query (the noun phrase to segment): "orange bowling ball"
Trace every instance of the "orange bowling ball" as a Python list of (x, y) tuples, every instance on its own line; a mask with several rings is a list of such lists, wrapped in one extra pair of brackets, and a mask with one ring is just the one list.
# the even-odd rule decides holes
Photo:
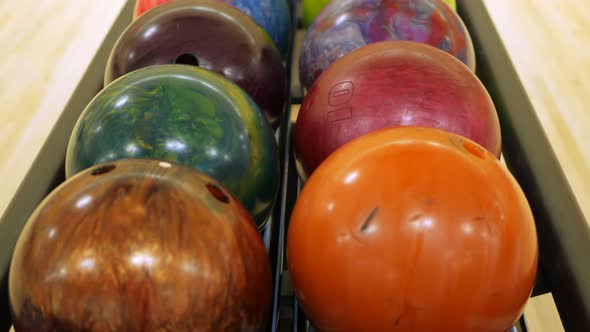
[(400, 331), (507, 332), (518, 319), (531, 293), (537, 271), (538, 249), (535, 225), (529, 205), (520, 187), (510, 173), (491, 153), (469, 139), (438, 129), (405, 127), (375, 131), (347, 143), (322, 163), (305, 184), (292, 214), (287, 241), (288, 266), (298, 299), (305, 313), (319, 331)]

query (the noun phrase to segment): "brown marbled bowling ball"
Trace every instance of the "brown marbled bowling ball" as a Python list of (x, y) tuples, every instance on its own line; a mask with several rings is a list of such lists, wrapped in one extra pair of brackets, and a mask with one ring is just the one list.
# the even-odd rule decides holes
[(93, 167), (71, 178), (55, 190), (43, 201), (30, 218), (17, 242), (9, 275), (10, 303), (16, 332), (73, 331), (98, 332), (107, 331), (143, 332), (156, 331), (259, 331), (264, 329), (269, 314), (271, 295), (271, 277), (269, 261), (263, 242), (251, 217), (236, 199), (216, 181), (190, 168), (162, 161), (137, 159), (119, 161)]

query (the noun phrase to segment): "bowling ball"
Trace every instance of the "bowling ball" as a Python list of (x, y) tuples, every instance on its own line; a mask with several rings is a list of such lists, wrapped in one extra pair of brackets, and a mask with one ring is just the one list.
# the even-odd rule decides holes
[(424, 44), (401, 41), (390, 41), (371, 44), (350, 53), (333, 64), (315, 83), (308, 92), (302, 104), (295, 129), (295, 151), (301, 176), (305, 178), (335, 149), (354, 138), (374, 130), (388, 127), (413, 125), (435, 127), (452, 131), (476, 141), (497, 156), (501, 154), (501, 136), (498, 116), (491, 98), (475, 74), (454, 57), (436, 48)]
[(104, 162), (127, 158), (147, 158), (162, 159), (188, 165), (217, 179), (236, 196), (250, 212), (261, 228), (270, 215), (279, 187), (279, 171), (278, 148), (272, 129), (252, 100), (237, 86), (221, 76), (198, 67), (178, 65), (159, 65), (131, 72), (110, 84), (91, 101), (77, 121), (68, 144), (66, 159), (66, 174), (68, 178), (89, 167)]
[[(220, 0), (238, 8), (251, 17), (262, 27), (266, 30), (284, 57), (286, 57), (290, 41), (291, 18), (290, 14), (290, 10), (286, 0)], [(138, 17), (148, 10), (158, 5), (172, 1), (170, 0), (137, 0), (134, 13), (134, 18)]]
[(331, 0), (303, 0), (301, 7), (301, 18), (303, 26), (307, 28), (311, 25), (313, 21), (318, 14)]
[(412, 127), (384, 129), (359, 138), (339, 149), (322, 164), (305, 185), (295, 205), (289, 226), (287, 243), (288, 267), (299, 303), (319, 331), (393, 331), (422, 332), (443, 331), (466, 332), (507, 332), (519, 318), (532, 291), (537, 269), (538, 250), (534, 220), (525, 196), (516, 181), (494, 156), (472, 141), (439, 129)]
[(236, 199), (215, 180), (190, 168), (165, 162), (144, 160), (123, 160), (94, 167), (70, 179), (52, 192), (33, 213), (18, 240), (11, 264), (9, 279), (9, 296), (16, 332), (58, 331), (62, 332), (77, 331), (96, 332), (109, 331), (147, 332), (166, 331), (259, 331), (266, 325), (271, 301), (271, 274), (269, 261), (262, 239), (248, 213)]
[(125, 30), (116, 43), (110, 55), (105, 74), (105, 85), (128, 72), (152, 65), (176, 63), (194, 65), (213, 71), (224, 76), (237, 84), (249, 94), (264, 112), (273, 127), (278, 127), (286, 98), (287, 88), (286, 72), (280, 55), (266, 33), (248, 16), (232, 6), (213, 0), (178, 0), (159, 6), (137, 19)]
[(353, 50), (374, 42), (393, 40), (402, 40), (423, 43), (439, 48), (458, 58), (473, 70), (475, 69), (475, 55), (471, 39), (465, 26), (457, 14), (440, 0), (341, 0), (330, 2), (319, 14), (305, 35), (300, 60), (299, 72), (302, 83), (308, 87), (335, 61)]

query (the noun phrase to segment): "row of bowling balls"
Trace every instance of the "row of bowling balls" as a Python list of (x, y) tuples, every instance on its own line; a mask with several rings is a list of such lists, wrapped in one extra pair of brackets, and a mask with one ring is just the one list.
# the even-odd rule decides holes
[(188, 165), (216, 178), (237, 197), (252, 214), (261, 228), (269, 217), (278, 190), (279, 178), (278, 148), (272, 129), (277, 128), (287, 95), (286, 69), (280, 54), (266, 32), (250, 17), (236, 7), (217, 0), (176, 0), (155, 6), (133, 21), (116, 42), (110, 55), (105, 73), (105, 88), (88, 106), (78, 121), (69, 144), (65, 170), (68, 177), (92, 165), (122, 158), (159, 158)]
[(350, 140), (373, 130), (395, 126), (419, 125), (446, 129), (476, 141), (498, 157), (501, 153), (500, 127), (495, 108), (485, 88), (475, 75), (475, 53), (469, 32), (456, 12), (442, 0), (333, 0), (325, 5), (305, 34), (299, 61), (299, 75), (307, 91), (297, 119), (295, 138), (295, 151), (300, 175), (304, 180), (333, 151)]
[(262, 331), (267, 326), (271, 302), (272, 279), (269, 259), (260, 232), (269, 218), (278, 190), (280, 173), (277, 143), (273, 131), (285, 102), (286, 88), (285, 68), (280, 53), (267, 33), (250, 17), (234, 6), (216, 0), (178, 0), (155, 7), (137, 17), (121, 35), (111, 52), (105, 73), (105, 87), (85, 108), (73, 129), (66, 153), (66, 181), (43, 200), (28, 221), (19, 237), (12, 259), (9, 278), (10, 305), (16, 332), (63, 331)]
[(287, 264), (299, 304), (317, 331), (508, 331), (519, 318), (532, 291), (537, 270), (538, 250), (535, 225), (529, 205), (519, 185), (499, 160), (501, 153), (500, 125), (494, 105), (487, 91), (475, 74), (475, 58), (469, 35), (459, 17), (440, 1), (363, 1), (333, 0), (319, 14), (305, 36), (300, 65), (300, 78), (308, 88), (296, 121), (294, 146), (299, 172), (305, 182), (290, 219), (287, 242)]

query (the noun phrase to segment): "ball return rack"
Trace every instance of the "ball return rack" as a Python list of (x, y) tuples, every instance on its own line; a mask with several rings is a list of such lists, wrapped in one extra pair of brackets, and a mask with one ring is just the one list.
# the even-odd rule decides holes
[[(477, 58), (477, 75), (488, 90), (498, 111), (502, 130), (503, 154), (508, 167), (524, 191), (534, 214), (538, 234), (540, 255), (538, 275), (532, 297), (552, 292), (564, 329), (569, 332), (590, 331), (590, 263), (587, 258), (590, 251), (590, 229), (524, 88), (482, 0), (457, 0), (458, 12), (467, 26), (473, 40)], [(131, 23), (134, 0), (129, 0), (109, 31), (9, 205), (0, 219), (0, 332), (8, 331), (12, 323), (8, 303), (8, 275), (11, 257), (19, 235), (32, 212), (51, 191), (65, 180), (65, 153), (70, 134), (78, 117), (92, 98), (102, 89), (104, 69), (111, 49), (121, 32)], [(281, 187), (271, 219), (262, 234), (267, 247), (273, 271), (273, 306), (268, 328), (269, 332), (305, 332), (314, 330), (298, 305), (286, 266), (285, 244), (290, 215), (301, 186), (295, 167), (292, 145), (296, 113), (305, 93), (298, 79), (298, 56), (304, 31), (299, 23), (298, 0), (289, 0), (293, 21), (291, 52), (285, 62), (290, 80), (290, 92), (277, 136), (281, 157)], [(526, 319), (522, 318), (510, 332), (527, 332)]]

